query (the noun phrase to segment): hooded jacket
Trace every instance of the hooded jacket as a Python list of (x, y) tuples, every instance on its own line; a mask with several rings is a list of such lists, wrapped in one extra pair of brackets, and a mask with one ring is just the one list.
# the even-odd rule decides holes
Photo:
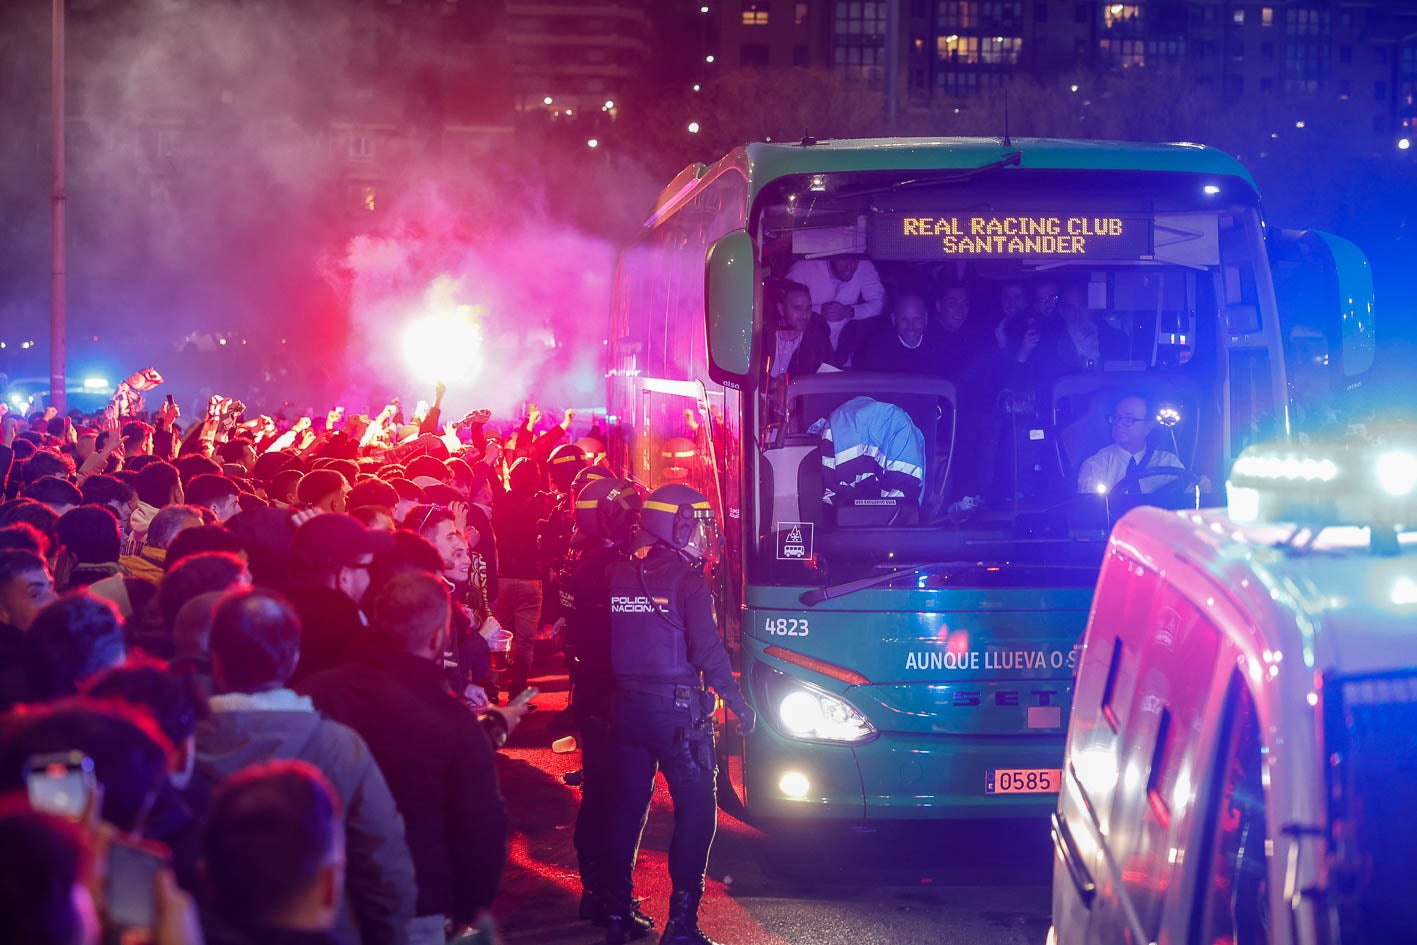
[(382, 945), (406, 943), (408, 920), (413, 916), (416, 896), (414, 869), (405, 839), (404, 824), (384, 778), (364, 740), (351, 729), (317, 713), (309, 700), (285, 689), (255, 694), (225, 694), (212, 697), (213, 715), (199, 724), (196, 735), (198, 774), (214, 785), (250, 765), (277, 759), (299, 759), (314, 765), (327, 777), (343, 803), (346, 832), (346, 906), (342, 908), (335, 935), (343, 942)]

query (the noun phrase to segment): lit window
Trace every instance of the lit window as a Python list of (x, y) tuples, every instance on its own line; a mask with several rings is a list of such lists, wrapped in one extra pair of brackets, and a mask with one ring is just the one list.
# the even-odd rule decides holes
[(1261, 25), (1265, 28), (1269, 28), (1273, 26), (1274, 20), (1274, 8), (1270, 7), (1263, 7), (1261, 10)]
[(1245, 21), (1245, 12), (1244, 8), (1235, 8), (1232, 12), (1232, 22), (1236, 25), (1244, 25)]
[(801, 26), (805, 24), (808, 17), (809, 7), (807, 3), (803, 2), (796, 2), (794, 8), (794, 25)]
[(372, 160), (374, 153), (374, 146), (373, 139), (366, 135), (352, 135), (349, 140), (349, 155), (352, 160), (365, 161)]
[(937, 37), (937, 52), (940, 59), (949, 63), (966, 63), (971, 64), (980, 62), (980, 37), (950, 35)]
[(769, 22), (769, 13), (767, 0), (743, 0), (741, 20), (743, 26), (767, 26)]
[(1135, 25), (1140, 22), (1141, 12), (1140, 4), (1110, 3), (1104, 5), (1104, 26), (1109, 29), (1124, 25)]

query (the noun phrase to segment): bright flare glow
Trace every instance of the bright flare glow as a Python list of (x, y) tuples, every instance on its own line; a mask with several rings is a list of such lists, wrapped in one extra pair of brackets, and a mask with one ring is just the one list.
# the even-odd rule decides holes
[(1208, 184), (1203, 187), (1203, 192), (1207, 195), (1215, 195), (1220, 193), (1221, 188), (1216, 185), (1212, 185)]
[(1410, 150), (1412, 142), (1409, 138), (1401, 138), (1397, 143), (1398, 150)]
[(705, 62), (711, 64), (715, 62), (715, 55), (710, 54), (705, 57)]
[(613, 100), (607, 100), (603, 106), (604, 109), (609, 110), (614, 108), (615, 104)]
[(692, 90), (697, 93), (701, 91), (701, 87), (700, 84), (693, 84)]
[(799, 772), (790, 771), (783, 774), (779, 782), (779, 788), (783, 794), (789, 797), (798, 798), (806, 796), (810, 789), (810, 783), (806, 776)]
[(809, 734), (817, 728), (823, 719), (819, 700), (810, 693), (799, 690), (790, 693), (783, 699), (779, 707), (779, 715), (785, 727), (795, 734)]
[(1406, 576), (1400, 576), (1394, 582), (1390, 594), (1390, 601), (1397, 606), (1410, 606), (1417, 605), (1417, 582)]
[(18, 408), (23, 406), (25, 402), (21, 394), (13, 394), (10, 398), (10, 402), (14, 407)]
[(1070, 92), (1076, 93), (1079, 91), (1079, 87), (1076, 83), (1070, 86)]
[(595, 138), (591, 138), (587, 140), (587, 146), (592, 149), (598, 148), (599, 144), (599, 140)]
[(87, 390), (102, 390), (108, 388), (109, 385), (107, 379), (102, 377), (86, 377), (83, 382), (83, 387)]
[(1244, 524), (1253, 523), (1259, 520), (1259, 490), (1227, 483), (1228, 501), (1228, 513), (1233, 522)]
[(543, 99), (543, 104), (548, 106), (553, 104), (553, 98), (550, 96), (545, 96)]
[(687, 129), (689, 133), (695, 134), (699, 133), (701, 125), (696, 121), (688, 123)]
[(441, 380), (451, 383), (467, 383), (476, 379), (481, 372), (483, 361), (482, 349), (483, 337), (476, 310), (472, 306), (460, 305), (450, 309), (436, 310), (419, 317), (405, 328), (402, 337), (402, 351), (406, 365), (421, 380), (429, 383)]
[(1273, 480), (1282, 479), (1294, 480), (1299, 479), (1327, 482), (1337, 477), (1339, 471), (1336, 463), (1330, 459), (1317, 459), (1310, 457), (1267, 455), (1241, 456), (1235, 464), (1233, 474), (1237, 476), (1269, 479)]
[(1417, 455), (1406, 451), (1390, 451), (1378, 455), (1376, 463), (1376, 470), (1378, 481), (1383, 490), (1392, 496), (1406, 496), (1417, 486)]

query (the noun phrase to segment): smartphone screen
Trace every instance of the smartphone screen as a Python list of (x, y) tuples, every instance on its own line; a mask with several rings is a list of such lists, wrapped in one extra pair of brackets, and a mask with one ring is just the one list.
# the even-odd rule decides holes
[(115, 840), (110, 843), (107, 882), (107, 914), (113, 923), (124, 928), (152, 929), (156, 918), (154, 887), (157, 874), (168, 865), (168, 856), (164, 849), (155, 845), (137, 844), (126, 841)]
[(32, 756), (25, 763), (26, 788), (31, 806), (35, 809), (78, 821), (84, 816), (95, 783), (92, 761), (80, 751), (66, 753)]

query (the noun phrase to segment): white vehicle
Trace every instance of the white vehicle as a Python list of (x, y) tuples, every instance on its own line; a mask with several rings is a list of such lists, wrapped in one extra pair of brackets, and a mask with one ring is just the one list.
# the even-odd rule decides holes
[(1100, 576), (1077, 677), (1058, 808), (1052, 819), (1055, 858), (1050, 945), (1270, 943), (1393, 943), (1417, 941), (1417, 546), (1417, 473), (1417, 448), (1368, 446), (1250, 448), (1234, 463), (1229, 484), (1229, 509), (1191, 512), (1136, 508), (1115, 526)]

